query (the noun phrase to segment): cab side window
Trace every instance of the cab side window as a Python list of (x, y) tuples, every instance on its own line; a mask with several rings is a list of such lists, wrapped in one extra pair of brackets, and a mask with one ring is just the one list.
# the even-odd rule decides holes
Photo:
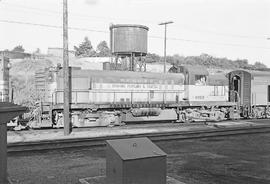
[(206, 76), (204, 75), (195, 75), (195, 85), (203, 85), (201, 86), (206, 85)]

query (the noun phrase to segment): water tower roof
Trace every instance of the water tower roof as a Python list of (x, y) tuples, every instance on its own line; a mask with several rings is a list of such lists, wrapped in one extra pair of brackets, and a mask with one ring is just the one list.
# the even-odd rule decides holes
[(149, 28), (147, 26), (135, 24), (114, 24), (116, 25), (112, 25), (110, 26), (110, 30), (115, 28), (126, 27), (136, 27), (146, 29), (148, 32)]

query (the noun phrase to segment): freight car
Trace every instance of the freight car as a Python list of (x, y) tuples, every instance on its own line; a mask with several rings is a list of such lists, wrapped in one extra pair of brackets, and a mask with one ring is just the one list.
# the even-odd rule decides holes
[[(175, 121), (216, 120), (226, 119), (230, 108), (236, 106), (237, 102), (228, 102), (228, 79), (223, 75), (210, 75), (207, 70), (200, 67), (181, 66), (179, 72), (173, 73), (151, 73), (145, 72), (111, 71), (85, 70), (78, 68), (70, 68), (71, 80), (71, 113), (73, 126), (79, 127), (84, 126), (105, 126), (115, 124), (134, 122)], [(38, 84), (42, 87), (44, 95), (41, 102), (40, 110), (36, 117), (37, 126), (41, 125), (45, 122), (50, 123), (57, 128), (63, 126), (63, 70), (53, 69), (41, 74), (37, 72), (36, 79)], [(49, 76), (49, 80), (41, 80), (42, 76)]]

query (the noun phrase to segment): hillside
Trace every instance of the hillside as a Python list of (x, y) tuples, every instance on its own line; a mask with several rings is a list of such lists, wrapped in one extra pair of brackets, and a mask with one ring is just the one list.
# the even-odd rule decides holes
[(14, 101), (15, 103), (25, 105), (29, 107), (33, 106), (35, 104), (35, 100), (38, 98), (36, 92), (35, 93), (34, 75), (36, 71), (52, 66), (53, 64), (50, 60), (46, 59), (31, 60), (29, 59), (14, 59), (16, 60), (11, 60), (11, 66), (12, 66), (10, 70), (11, 79), (11, 83), (14, 90)]
[[(57, 64), (62, 63), (62, 58), (58, 57), (51, 56), (47, 56), (43, 59), (12, 59), (11, 62), (12, 67), (10, 68), (11, 81), (14, 91), (14, 102), (20, 104), (28, 106), (33, 106), (38, 98), (38, 94), (36, 94), (35, 89), (35, 85), (34, 78), (35, 72), (53, 66), (57, 66)], [(70, 58), (70, 66), (79, 67), (86, 69), (91, 69), (102, 70), (103, 66), (103, 62), (107, 62), (110, 61), (110, 58), (95, 57), (93, 58)]]
[(53, 66), (53, 62), (51, 60), (47, 59), (42, 59), (34, 60), (26, 59), (24, 60), (18, 60), (20, 61), (15, 60), (11, 60), (11, 64), (12, 66), (10, 71), (10, 75), (13, 76), (33, 76), (37, 70), (43, 69), (47, 67)]

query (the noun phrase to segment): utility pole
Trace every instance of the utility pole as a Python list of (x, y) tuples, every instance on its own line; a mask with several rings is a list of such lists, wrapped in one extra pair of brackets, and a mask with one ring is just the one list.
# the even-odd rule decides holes
[(64, 100), (63, 98), (64, 104), (64, 117), (63, 115), (64, 121), (64, 135), (69, 135), (71, 131), (70, 112), (70, 90), (69, 71), (69, 65), (68, 46), (68, 15), (67, 0), (63, 0), (63, 76), (64, 86), (63, 84), (64, 90)]
[(157, 25), (164, 25), (165, 29), (164, 38), (164, 73), (166, 73), (166, 38), (167, 40), (166, 36), (167, 32), (166, 34), (167, 30), (167, 24), (170, 24), (174, 22), (172, 21), (166, 21), (168, 22), (163, 22)]

